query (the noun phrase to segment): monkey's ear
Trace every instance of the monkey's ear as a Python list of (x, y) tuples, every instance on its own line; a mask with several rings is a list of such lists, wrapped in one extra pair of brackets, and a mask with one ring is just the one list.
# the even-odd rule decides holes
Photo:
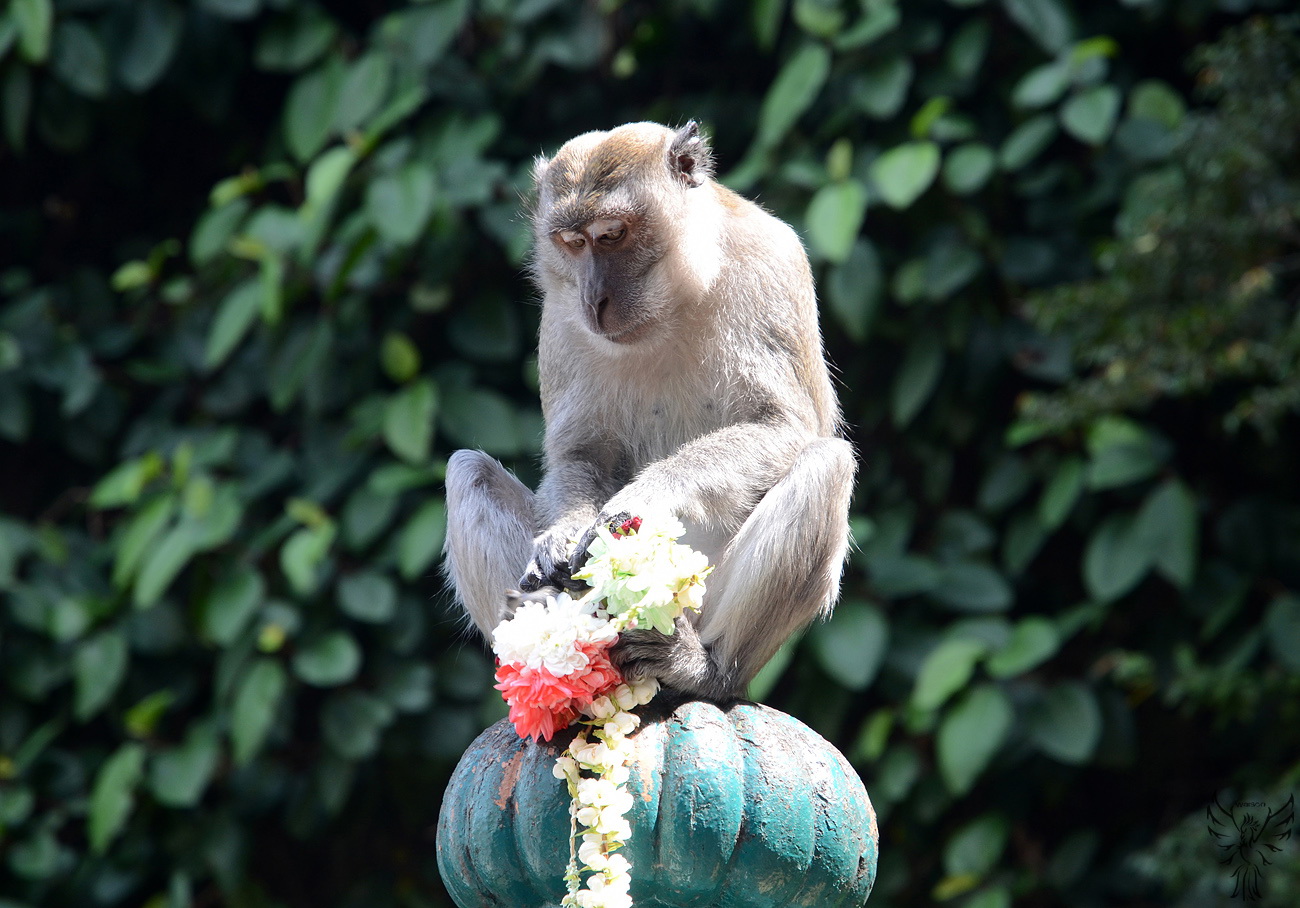
[(670, 142), (668, 152), (668, 164), (671, 172), (690, 187), (699, 186), (706, 182), (713, 175), (713, 160), (711, 150), (706, 140), (701, 134), (697, 123), (693, 120), (678, 130)]

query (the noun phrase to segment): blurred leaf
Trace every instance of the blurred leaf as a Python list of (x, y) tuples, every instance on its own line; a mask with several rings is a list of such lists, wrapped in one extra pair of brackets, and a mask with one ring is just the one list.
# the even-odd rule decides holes
[(1186, 113), (1186, 104), (1181, 95), (1165, 82), (1154, 78), (1137, 83), (1130, 91), (1128, 102), (1128, 117), (1135, 119), (1146, 119), (1160, 124), (1168, 129), (1176, 129), (1182, 122)]
[(174, 495), (167, 495), (155, 499), (138, 512), (123, 529), (117, 549), (112, 578), (113, 585), (120, 590), (126, 588), (134, 578), (144, 557), (151, 551), (158, 537), (170, 523), (174, 515), (177, 501)]
[(1067, 457), (1058, 465), (1044, 491), (1038, 507), (1038, 515), (1046, 526), (1053, 529), (1061, 525), (1072, 511), (1082, 492), (1084, 485), (1084, 471), (1082, 461), (1075, 457)]
[(884, 282), (880, 261), (874, 245), (866, 237), (857, 237), (845, 260), (831, 267), (827, 281), (827, 294), (829, 306), (851, 340), (859, 344), (865, 343), (880, 306)]
[(340, 67), (328, 63), (299, 77), (290, 90), (285, 109), (284, 129), (286, 142), (291, 153), (300, 161), (307, 162), (324, 146), (338, 113), (338, 103), (342, 85), (343, 74)]
[(814, 626), (809, 635), (809, 642), (823, 670), (840, 684), (851, 690), (864, 690), (874, 679), (883, 660), (888, 640), (888, 624), (880, 610), (857, 601), (845, 601), (838, 606), (829, 621)]
[(232, 565), (213, 585), (203, 601), (201, 616), (201, 622), (205, 636), (219, 646), (230, 646), (247, 626), (257, 608), (266, 598), (265, 582), (258, 571), (246, 565)]
[(231, 722), (230, 733), (235, 765), (245, 765), (260, 751), (271, 728), (287, 686), (287, 677), (280, 663), (269, 657), (256, 660), (239, 683), (231, 709)]
[(924, 272), (925, 294), (930, 300), (941, 301), (957, 293), (978, 275), (983, 266), (983, 257), (962, 239), (948, 232), (943, 232), (943, 239), (932, 246), (925, 260)]
[(847, 180), (842, 182), (830, 183), (820, 188), (810, 202), (805, 219), (809, 241), (814, 252), (834, 263), (843, 262), (849, 256), (862, 225), (866, 213), (867, 197), (866, 188), (856, 180)]
[(218, 255), (224, 252), (250, 207), (249, 202), (243, 198), (236, 198), (204, 213), (192, 232), (189, 247), (189, 254), (192, 262), (197, 266), (201, 266), (211, 261)]
[(914, 72), (912, 62), (907, 56), (895, 55), (883, 59), (866, 67), (859, 78), (851, 83), (851, 98), (854, 104), (875, 119), (888, 119), (896, 115), (905, 103)]
[(1054, 55), (1065, 49), (1073, 41), (1074, 28), (1068, 7), (1060, 0), (1001, 0), (1008, 15), (1048, 53)]
[(948, 43), (947, 64), (953, 75), (962, 80), (972, 80), (976, 78), (986, 57), (992, 30), (987, 20), (973, 17), (959, 29)]
[(97, 482), (91, 492), (89, 502), (92, 507), (103, 509), (116, 508), (135, 503), (140, 497), (148, 483), (162, 474), (164, 467), (162, 459), (154, 451), (122, 463)]
[(102, 855), (122, 831), (134, 807), (136, 789), (143, 775), (145, 755), (145, 747), (138, 743), (127, 743), (120, 746), (104, 763), (96, 775), (89, 801), (87, 816), (87, 831), (92, 850)]
[(1121, 102), (1120, 91), (1114, 85), (1102, 85), (1086, 89), (1070, 98), (1061, 108), (1061, 122), (1067, 132), (1084, 142), (1094, 145), (1099, 145), (1109, 138), (1114, 129)]
[(203, 722), (192, 724), (182, 745), (165, 749), (155, 754), (149, 762), (149, 788), (160, 804), (175, 808), (190, 808), (198, 805), (217, 768), (221, 754), (217, 734), (210, 723)]
[(433, 435), (434, 419), (438, 406), (437, 389), (431, 380), (426, 378), (412, 383), (397, 391), (386, 404), (383, 428), (384, 437), (390, 449), (401, 458), (411, 463), (418, 464), (428, 460)]
[(145, 697), (130, 707), (123, 716), (123, 723), (130, 736), (145, 740), (154, 736), (159, 723), (175, 702), (176, 696), (172, 690), (164, 688)]
[(411, 713), (419, 713), (425, 711), (433, 701), (434, 672), (431, 666), (421, 662), (406, 661), (390, 667), (383, 671), (376, 692), (396, 710)]
[(1007, 453), (998, 457), (990, 466), (980, 485), (977, 501), (981, 511), (996, 513), (1006, 509), (1021, 499), (1029, 489), (1033, 477), (1028, 469), (1023, 458), (1014, 454)]
[(181, 38), (184, 16), (180, 9), (166, 0), (142, 0), (134, 5), (134, 21), (130, 36), (116, 63), (117, 76), (129, 90), (139, 93), (151, 88), (163, 75), (173, 58)]
[(362, 759), (372, 756), (378, 749), (383, 730), (393, 721), (393, 709), (381, 700), (358, 690), (347, 690), (332, 694), (325, 702), (321, 711), (321, 728), (324, 739), (339, 756), (352, 760)]
[(1188, 489), (1176, 479), (1170, 479), (1160, 485), (1148, 495), (1138, 512), (1134, 529), (1142, 547), (1148, 552), (1155, 568), (1171, 582), (1184, 589), (1192, 583), (1197, 563), (1198, 524), (1196, 502)]
[(983, 641), (961, 638), (944, 640), (927, 656), (921, 666), (911, 698), (912, 708), (928, 711), (938, 709), (953, 695), (966, 687), (972, 677), (976, 664), (987, 653), (987, 646)]
[(1039, 704), (1030, 710), (1028, 721), (1029, 735), (1042, 752), (1060, 761), (1071, 764), (1084, 764), (1091, 758), (1101, 737), (1102, 719), (1096, 697), (1088, 687), (1079, 682), (1064, 682), (1050, 689)]
[(521, 442), (513, 406), (505, 397), (491, 390), (480, 388), (448, 391), (441, 414), (442, 426), (453, 441), (462, 446), (480, 449), (495, 456), (510, 457), (519, 454)]
[(953, 149), (945, 158), (943, 168), (943, 178), (949, 190), (958, 195), (967, 195), (982, 189), (996, 168), (996, 156), (988, 146), (978, 142), (969, 142)]
[(3, 119), (4, 138), (17, 152), (22, 152), (26, 145), (26, 138), (32, 103), (32, 82), (30, 70), (26, 67), (11, 64), (3, 74), (3, 81), (0, 85), (0, 115)]
[(73, 674), (75, 682), (74, 715), (78, 721), (83, 722), (100, 712), (113, 697), (125, 676), (129, 656), (126, 637), (116, 629), (103, 631), (81, 642), (73, 653)]
[(423, 504), (410, 519), (399, 533), (396, 540), (399, 570), (403, 579), (411, 581), (421, 577), (441, 551), (445, 534), (446, 516), (445, 503), (440, 499), (431, 499)]
[(999, 164), (1004, 171), (1011, 172), (1020, 170), (1037, 158), (1047, 147), (1057, 135), (1057, 126), (1054, 118), (1047, 114), (1039, 114), (1021, 124), (1006, 137), (999, 151)]
[(943, 854), (944, 872), (950, 876), (969, 874), (981, 880), (994, 870), (1006, 847), (1009, 832), (1006, 818), (997, 814), (987, 813), (959, 828), (946, 843)]
[(294, 654), (293, 667), (295, 675), (305, 683), (318, 687), (333, 687), (348, 683), (356, 677), (362, 662), (362, 655), (360, 647), (352, 636), (344, 631), (333, 631), (310, 638), (301, 645)]
[(794, 658), (796, 649), (801, 641), (801, 636), (797, 634), (784, 642), (775, 655), (761, 668), (756, 676), (748, 683), (745, 698), (762, 703), (776, 686)]
[(991, 565), (975, 562), (957, 562), (941, 568), (939, 581), (929, 593), (933, 598), (956, 610), (982, 613), (1003, 611), (1009, 608), (1014, 600), (1013, 590), (1004, 577)]
[(389, 525), (396, 511), (398, 499), (396, 494), (376, 491), (368, 486), (361, 486), (350, 496), (341, 516), (343, 539), (353, 551), (364, 549)]
[(381, 53), (370, 53), (359, 58), (351, 64), (342, 83), (333, 127), (342, 134), (362, 125), (379, 110), (388, 94), (391, 80), (392, 66), (390, 57)]
[(869, 571), (873, 587), (880, 595), (888, 597), (899, 597), (926, 592), (935, 588), (941, 580), (941, 570), (932, 560), (918, 555), (878, 556), (869, 559)]
[(385, 372), (394, 382), (403, 383), (409, 381), (419, 373), (421, 362), (419, 350), (406, 334), (390, 330), (384, 337), (381, 346), (380, 357)]
[(1107, 516), (1091, 535), (1084, 552), (1083, 573), (1086, 586), (1090, 595), (1099, 601), (1108, 602), (1118, 598), (1128, 592), (1145, 576), (1152, 563), (1152, 553), (1142, 542), (1136, 515), (1129, 513), (1115, 513)]
[(263, 0), (197, 0), (199, 6), (221, 17), (237, 20), (250, 18), (258, 12)]
[(918, 334), (909, 345), (905, 356), (895, 380), (891, 396), (891, 416), (896, 427), (903, 428), (907, 426), (931, 397), (938, 383), (943, 365), (943, 347), (939, 337), (935, 333), (927, 331)]
[(286, 72), (298, 72), (316, 62), (329, 48), (336, 36), (336, 25), (313, 4), (293, 4), (287, 11), (260, 32), (254, 55), (255, 64), (262, 69)]
[(336, 534), (336, 526), (331, 522), (311, 528), (305, 527), (294, 532), (281, 548), (280, 557), (281, 568), (297, 595), (308, 597), (316, 590), (321, 580), (321, 566), (328, 555)]
[(822, 89), (830, 70), (830, 54), (824, 46), (814, 42), (805, 42), (789, 57), (769, 89), (760, 109), (755, 145), (761, 148), (769, 148), (777, 144), (812, 103)]
[(1088, 487), (1097, 490), (1119, 487), (1145, 479), (1155, 474), (1169, 458), (1168, 444), (1140, 424), (1123, 418), (1103, 417), (1089, 427), (1087, 442), (1090, 457), (1086, 477)]
[(1011, 727), (1014, 711), (997, 685), (984, 684), (969, 690), (946, 711), (936, 736), (936, 752), (940, 774), (947, 788), (954, 796), (961, 796), (968, 792), (1000, 749)]
[(1058, 59), (1052, 62), (1041, 65), (1029, 71), (1016, 85), (1011, 98), (1016, 107), (1034, 109), (1045, 107), (1058, 101), (1065, 93), (1071, 84), (1069, 60)]
[(990, 675), (996, 678), (1006, 678), (1018, 676), (1038, 666), (1056, 653), (1061, 641), (1054, 624), (1046, 618), (1030, 616), (1017, 623), (1007, 644), (989, 656), (985, 664)]
[(10, 0), (9, 14), (18, 29), (19, 47), (24, 59), (32, 63), (43, 63), (49, 54), (54, 17), (52, 0)]
[(839, 33), (834, 36), (834, 44), (837, 50), (852, 50), (866, 45), (882, 37), (897, 28), (901, 20), (901, 15), (896, 5), (890, 0), (884, 2), (868, 2), (859, 4), (861, 14), (858, 20), (846, 30), (835, 30)]
[(1285, 594), (1274, 599), (1268, 609), (1263, 622), (1269, 644), (1275, 659), (1283, 666), (1293, 673), (1300, 673), (1300, 597), (1290, 594)]
[(258, 281), (249, 279), (235, 286), (225, 297), (221, 303), (209, 333), (204, 355), (204, 366), (210, 370), (219, 367), (243, 340), (251, 329), (260, 311), (262, 296), (261, 286)]
[(359, 572), (341, 580), (338, 587), (338, 597), (341, 610), (355, 620), (373, 623), (383, 623), (392, 619), (396, 612), (397, 604), (397, 588), (389, 578), (377, 572)]
[(371, 222), (388, 241), (401, 245), (409, 245), (418, 238), (432, 210), (434, 201), (434, 182), (431, 174), (421, 166), (411, 164), (395, 174), (380, 177), (369, 185), (366, 197), (366, 211)]
[(898, 210), (907, 208), (928, 189), (939, 171), (941, 157), (939, 147), (936, 143), (927, 141), (915, 141), (896, 146), (880, 155), (871, 165), (872, 180), (881, 198), (892, 207)]
[(55, 27), (51, 55), (51, 68), (65, 84), (80, 94), (92, 98), (101, 98), (107, 93), (109, 84), (108, 60), (103, 47), (95, 33), (84, 23), (75, 20), (61, 22)]
[(155, 604), (192, 557), (200, 551), (202, 544), (202, 527), (197, 522), (181, 520), (162, 532), (161, 539), (155, 547), (145, 552), (142, 558), (140, 570), (135, 580), (133, 602), (137, 608), (146, 608)]

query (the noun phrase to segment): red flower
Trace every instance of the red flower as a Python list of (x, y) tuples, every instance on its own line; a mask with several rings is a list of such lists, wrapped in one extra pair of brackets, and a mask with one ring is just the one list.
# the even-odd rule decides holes
[(641, 517), (637, 516), (633, 516), (619, 525), (614, 532), (614, 535), (621, 536), (627, 536), (636, 533), (641, 527), (643, 522)]
[(544, 667), (534, 669), (519, 663), (502, 664), (497, 668), (495, 686), (509, 705), (509, 717), (520, 736), (549, 741), (557, 731), (570, 725), (593, 700), (611, 691), (623, 680), (609, 658), (607, 645), (579, 643), (578, 647), (588, 658), (588, 666), (564, 676), (556, 676)]

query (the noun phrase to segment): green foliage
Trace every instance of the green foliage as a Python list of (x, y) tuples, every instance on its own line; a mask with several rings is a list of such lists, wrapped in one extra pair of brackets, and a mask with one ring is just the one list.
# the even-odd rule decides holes
[[(533, 483), (541, 434), (522, 204), (533, 156), (580, 132), (641, 118), (706, 124), (725, 178), (798, 228), (810, 246), (849, 430), (863, 455), (844, 600), (833, 618), (783, 648), (753, 690), (818, 727), (856, 761), (882, 817), (882, 866), (872, 905), (1228, 904), (1231, 890), (1203, 831), (1204, 805), (1223, 788), (1281, 801), (1300, 781), (1300, 513), (1295, 469), (1300, 377), (1296, 268), (1300, 186), (1300, 52), (1287, 19), (1237, 20), (1275, 2), (1004, 0), (712, 2), (318, 4), (307, 0), (144, 0), (135, 4), (14, 0), (0, 12), (0, 157), (13, 179), (0, 209), (0, 501), (0, 889), (3, 906), (446, 906), (428, 835), (447, 774), (474, 734), (502, 713), (484, 651), (463, 639), (437, 574), (446, 516), (439, 482), (455, 447), (481, 446)], [(1264, 879), (1267, 905), (1285, 905), (1298, 873), (1293, 850)]]

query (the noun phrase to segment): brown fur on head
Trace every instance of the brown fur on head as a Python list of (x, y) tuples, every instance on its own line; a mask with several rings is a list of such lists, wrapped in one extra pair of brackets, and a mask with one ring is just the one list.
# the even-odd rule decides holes
[(563, 229), (574, 229), (597, 217), (639, 213), (631, 196), (635, 190), (662, 192), (665, 174), (674, 174), (675, 182), (683, 189), (701, 186), (712, 176), (712, 155), (694, 120), (678, 130), (647, 122), (626, 124), (610, 131), (593, 131), (571, 139), (551, 158), (538, 157), (534, 170), (538, 212), (546, 212), (545, 222), (538, 223), (538, 230), (548, 233)]

